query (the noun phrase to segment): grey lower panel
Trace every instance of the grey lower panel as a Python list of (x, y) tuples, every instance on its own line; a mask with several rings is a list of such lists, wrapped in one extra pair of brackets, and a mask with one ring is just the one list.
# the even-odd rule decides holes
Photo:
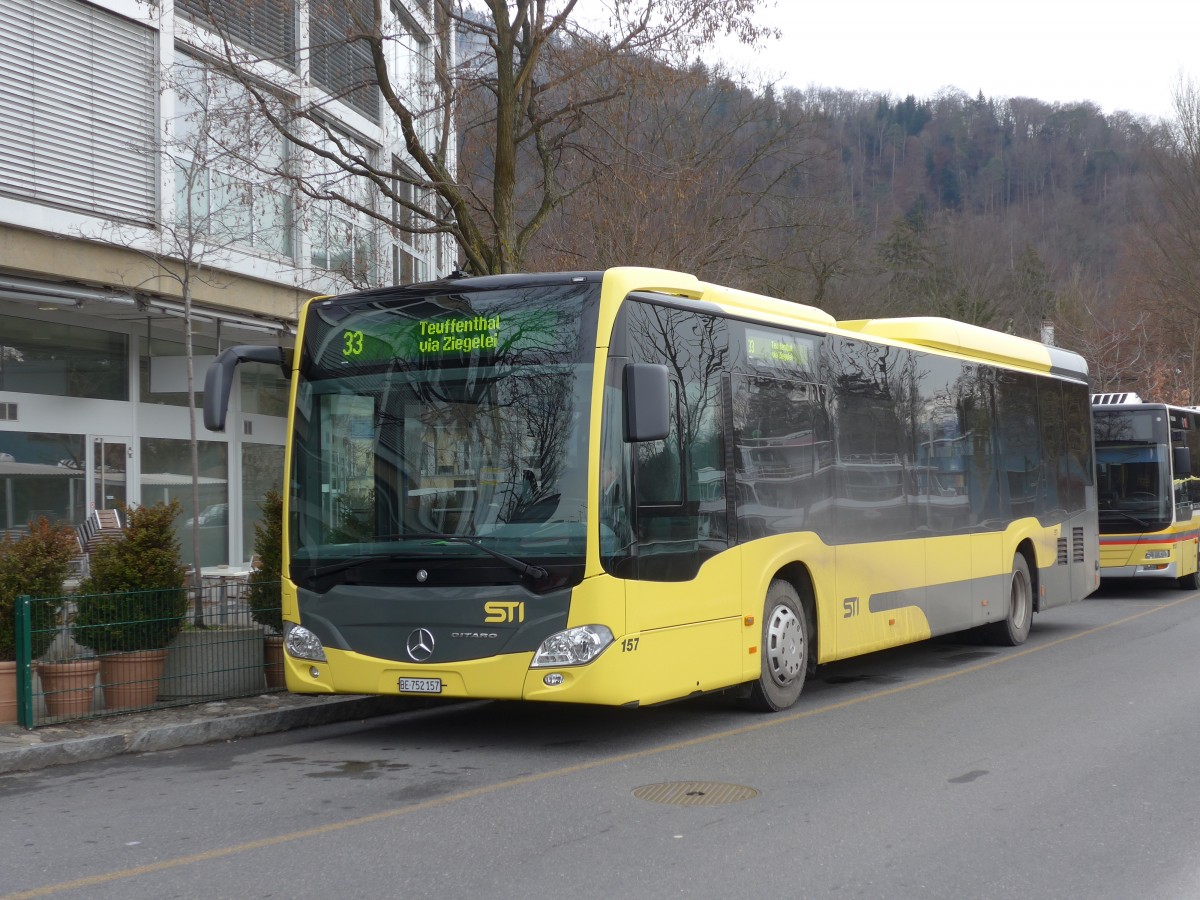
[(969, 578), (963, 581), (950, 581), (925, 587), (902, 590), (888, 590), (872, 595), (868, 607), (871, 612), (884, 612), (915, 606), (922, 610), (929, 625), (930, 634), (941, 635), (970, 628), (983, 620), (977, 614), (980, 599), (1001, 598), (1008, 582), (1008, 575), (990, 575), (982, 578)]
[(997, 615), (987, 616), (982, 601), (987, 598), (990, 605), (1000, 603), (1006, 596), (1009, 575), (1005, 573), (976, 579), (955, 581), (931, 585), (927, 587), (877, 593), (871, 596), (868, 605), (869, 611), (875, 613), (911, 607), (920, 608), (924, 612), (932, 634), (942, 634), (970, 628)]
[(954, 582), (930, 586), (927, 599), (926, 615), (932, 634), (943, 634), (976, 626), (1003, 616), (1005, 607), (1002, 603), (1007, 596), (1010, 572), (981, 577), (967, 582)]
[[(1009, 572), (975, 579), (941, 583), (922, 588), (877, 593), (871, 596), (868, 605), (869, 610), (874, 613), (916, 606), (924, 611), (932, 635), (951, 633), (1002, 618), (1007, 612)], [(1061, 572), (1052, 574), (1055, 567), (1038, 572), (1037, 578), (1043, 582), (1049, 579), (1061, 578), (1069, 585), (1069, 570), (1061, 566)]]

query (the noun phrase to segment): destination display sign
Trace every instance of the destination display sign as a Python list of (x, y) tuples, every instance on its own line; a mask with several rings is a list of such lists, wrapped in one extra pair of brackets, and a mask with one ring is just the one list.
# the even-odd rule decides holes
[(516, 311), (504, 314), (417, 319), (402, 317), (381, 317), (378, 313), (343, 322), (336, 345), (345, 362), (414, 361), (435, 361), (442, 358), (474, 354), (492, 356), (499, 353), (527, 349), (547, 351), (555, 348), (558, 317), (551, 311)]
[(764, 365), (802, 369), (809, 369), (811, 362), (812, 353), (816, 341), (803, 335), (780, 331), (756, 329), (747, 327), (745, 331), (746, 355), (749, 362)]

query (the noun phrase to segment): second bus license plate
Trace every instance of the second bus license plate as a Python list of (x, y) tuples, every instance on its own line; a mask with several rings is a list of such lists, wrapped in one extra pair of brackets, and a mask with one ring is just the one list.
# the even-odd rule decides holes
[(442, 682), (440, 678), (407, 678), (401, 677), (398, 681), (399, 692), (408, 693), (440, 694), (442, 690)]

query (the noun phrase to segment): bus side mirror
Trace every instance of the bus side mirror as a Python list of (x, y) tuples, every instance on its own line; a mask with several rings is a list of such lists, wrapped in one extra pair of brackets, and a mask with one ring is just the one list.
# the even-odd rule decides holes
[(669, 385), (667, 367), (660, 364), (632, 363), (625, 365), (623, 373), (623, 385), (625, 421), (624, 440), (629, 443), (667, 439), (669, 432)]
[(1191, 473), (1190, 456), (1190, 449), (1185, 446), (1175, 446), (1173, 449), (1173, 456), (1174, 478), (1178, 479), (1183, 478), (1190, 477)]
[(234, 371), (241, 362), (256, 362), (279, 365), (286, 379), (290, 374), (291, 350), (276, 346), (243, 345), (226, 349), (209, 365), (205, 379), (203, 409), (205, 426), (209, 431), (224, 432)]

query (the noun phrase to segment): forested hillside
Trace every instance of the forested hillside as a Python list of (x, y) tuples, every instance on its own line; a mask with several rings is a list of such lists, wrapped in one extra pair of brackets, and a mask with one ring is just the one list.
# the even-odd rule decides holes
[(1200, 403), (1196, 358), (1200, 301), (1192, 232), (1200, 228), (1200, 183), (1191, 97), (1181, 88), (1179, 121), (1163, 123), (1082, 104), (1065, 106), (1027, 98), (991, 98), (948, 91), (934, 98), (899, 98), (835, 90), (751, 91), (698, 67), (688, 72), (656, 72), (653, 87), (578, 125), (577, 155), (561, 164), (579, 184), (528, 256), (533, 269), (639, 264), (683, 268), (708, 279), (821, 306), (839, 318), (919, 314), (944, 315), (1036, 338), (1045, 334), (1088, 357), (1096, 390), (1138, 390), (1147, 398)]

